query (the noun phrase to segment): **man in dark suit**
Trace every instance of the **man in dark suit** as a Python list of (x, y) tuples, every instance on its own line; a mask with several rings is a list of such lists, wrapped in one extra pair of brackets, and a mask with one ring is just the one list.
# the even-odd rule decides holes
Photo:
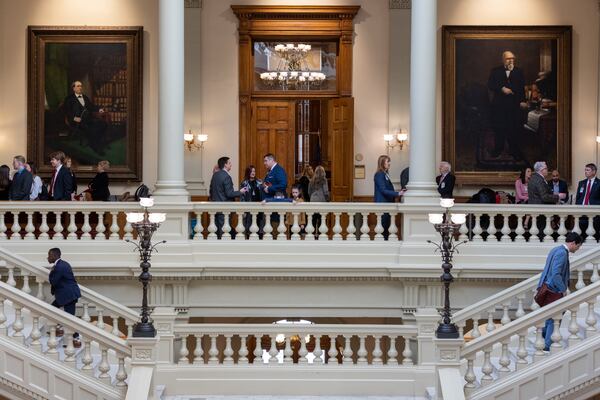
[(105, 113), (103, 109), (95, 105), (83, 92), (83, 87), (81, 81), (74, 81), (71, 86), (73, 92), (65, 98), (63, 105), (68, 121), (69, 125), (74, 131), (77, 134), (85, 137), (90, 147), (99, 154), (104, 154), (104, 135), (106, 128), (106, 122), (94, 117), (93, 112)]
[[(597, 170), (597, 165), (590, 163), (585, 166), (585, 172), (584, 172), (586, 179), (579, 181), (576, 194), (576, 204), (585, 206), (594, 205), (600, 205), (600, 179), (596, 178)], [(589, 222), (588, 216), (584, 215), (580, 217), (580, 228), (584, 235), (587, 236), (586, 232)], [(594, 217), (593, 225), (596, 232), (596, 236), (600, 236), (600, 217)]]
[(13, 162), (13, 167), (16, 171), (13, 177), (9, 192), (9, 200), (29, 200), (33, 182), (33, 176), (25, 167), (26, 160), (23, 156), (19, 155), (14, 157)]
[(546, 177), (548, 169), (545, 161), (539, 161), (534, 164), (534, 172), (528, 182), (528, 204), (556, 204), (562, 196), (553, 194), (546, 181)]
[(436, 177), (436, 182), (438, 186), (438, 191), (442, 199), (443, 198), (453, 198), (453, 190), (455, 183), (455, 176), (451, 172), (451, 164), (445, 161), (441, 161), (439, 165), (439, 169), (440, 175)]
[(521, 113), (520, 108), (526, 109), (524, 85), (525, 87), (525, 79), (522, 70), (515, 66), (515, 55), (509, 51), (505, 51), (502, 56), (503, 58), (503, 65), (492, 69), (488, 81), (488, 88), (493, 94), (491, 103), (492, 119), (492, 124), (495, 135), (495, 144), (494, 149), (489, 153), (494, 157), (498, 157), (502, 152), (507, 141), (508, 143), (509, 151), (517, 161), (524, 159), (518, 144), (519, 133), (522, 128)]
[(560, 174), (558, 170), (554, 169), (551, 174), (551, 180), (548, 181), (548, 185), (551, 190), (553, 194), (560, 195), (558, 194), (564, 193), (564, 199), (561, 199), (560, 202), (562, 204), (566, 202), (568, 198), (568, 185), (566, 181), (560, 179)]
[(270, 198), (275, 197), (278, 193), (285, 197), (286, 197), (287, 181), (287, 175), (284, 169), (277, 163), (274, 154), (269, 153), (264, 156), (264, 165), (267, 170), (266, 176), (263, 182), (263, 189), (265, 193), (265, 198)]
[[(211, 201), (219, 201), (223, 202), (232, 201), (246, 193), (247, 188), (243, 188), (239, 191), (234, 191), (233, 182), (229, 172), (232, 167), (232, 163), (229, 157), (221, 157), (218, 161), (218, 166), (219, 168), (212, 176), (210, 184), (209, 194)], [(215, 222), (218, 229), (217, 234), (220, 238), (222, 234), (222, 228), (224, 224), (224, 213), (217, 213), (215, 216)]]
[(50, 154), (50, 162), (54, 170), (48, 191), (50, 200), (58, 200), (69, 201), (72, 199), (73, 187), (72, 175), (69, 169), (63, 165), (65, 159), (65, 155), (61, 150)]

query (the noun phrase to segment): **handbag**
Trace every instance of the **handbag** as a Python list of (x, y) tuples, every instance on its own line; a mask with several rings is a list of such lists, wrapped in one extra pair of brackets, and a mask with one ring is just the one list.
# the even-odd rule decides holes
[(541, 307), (551, 303), (558, 300), (563, 297), (563, 293), (552, 292), (554, 291), (550, 290), (546, 283), (543, 283), (541, 287), (538, 289), (536, 294), (534, 298), (535, 302)]

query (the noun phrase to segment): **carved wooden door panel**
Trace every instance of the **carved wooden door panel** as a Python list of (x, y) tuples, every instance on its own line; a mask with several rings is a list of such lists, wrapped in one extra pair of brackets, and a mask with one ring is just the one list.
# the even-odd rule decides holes
[(295, 150), (294, 122), (295, 114), (295, 101), (283, 100), (252, 100), (252, 106), (251, 127), (250, 138), (251, 154), (250, 161), (255, 165), (257, 172), (257, 176), (262, 179), (267, 174), (263, 164), (263, 156), (267, 153), (271, 153), (275, 155), (279, 164), (285, 169), (288, 177), (288, 195), (291, 191), (291, 187), (294, 182)]
[(353, 196), (353, 156), (354, 152), (353, 145), (353, 97), (343, 97), (334, 99), (328, 101), (327, 129), (329, 145), (329, 152), (331, 163), (331, 201), (351, 201)]

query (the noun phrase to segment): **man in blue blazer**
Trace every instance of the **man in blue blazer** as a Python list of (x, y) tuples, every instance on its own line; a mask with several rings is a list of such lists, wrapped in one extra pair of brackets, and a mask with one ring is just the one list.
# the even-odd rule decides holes
[[(538, 284), (538, 289), (545, 283), (550, 290), (555, 293), (560, 293), (564, 296), (568, 288), (570, 277), (570, 272), (569, 253), (575, 253), (581, 246), (583, 240), (579, 234), (571, 232), (566, 235), (565, 244), (554, 248), (550, 252), (547, 257), (545, 266)], [(552, 341), (551, 337), (554, 325), (553, 319), (547, 319), (545, 325), (545, 327), (542, 333), (545, 339), (545, 350), (549, 351)]]
[(63, 165), (65, 159), (65, 155), (61, 150), (50, 154), (50, 163), (54, 169), (50, 185), (48, 190), (50, 199), (53, 200), (57, 200), (70, 201), (72, 192), (74, 191), (73, 182), (73, 178), (69, 168)]
[(267, 170), (267, 173), (263, 182), (263, 189), (265, 193), (265, 198), (273, 198), (278, 192), (286, 198), (287, 180), (287, 175), (283, 167), (278, 164), (274, 155), (268, 152), (264, 157), (264, 165)]
[(81, 295), (79, 288), (71, 267), (69, 263), (61, 259), (61, 252), (59, 248), (53, 248), (48, 251), (48, 255), (47, 259), (49, 263), (53, 265), (49, 275), (49, 279), (51, 286), (51, 293), (56, 297), (52, 305), (59, 308), (63, 308), (68, 313), (75, 315), (76, 304)]
[(9, 196), (9, 200), (30, 200), (30, 196), (33, 182), (33, 176), (25, 167), (26, 160), (23, 156), (19, 155), (14, 157), (13, 162), (13, 167), (16, 171), (13, 177), (12, 184), (10, 185)]
[(582, 180), (578, 183), (576, 198), (576, 205), (600, 205), (600, 179), (596, 178), (597, 168), (595, 164), (591, 163), (585, 166), (585, 175), (586, 179)]

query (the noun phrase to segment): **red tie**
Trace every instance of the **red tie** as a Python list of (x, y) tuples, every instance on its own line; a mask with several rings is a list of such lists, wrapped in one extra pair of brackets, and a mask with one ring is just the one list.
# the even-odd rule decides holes
[(49, 196), (52, 196), (57, 173), (57, 169), (54, 169), (54, 170), (50, 186), (49, 192)]
[(586, 187), (586, 192), (584, 200), (583, 205), (589, 205), (589, 201), (591, 192), (591, 180), (588, 180), (587, 189)]

